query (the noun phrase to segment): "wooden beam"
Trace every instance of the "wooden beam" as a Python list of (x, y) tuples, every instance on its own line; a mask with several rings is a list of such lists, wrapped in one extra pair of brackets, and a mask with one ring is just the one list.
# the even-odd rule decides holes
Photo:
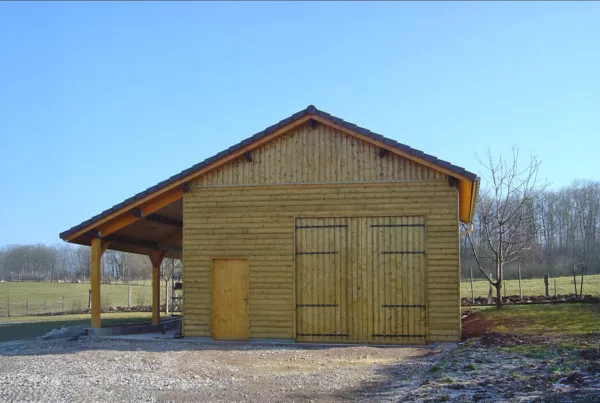
[[(173, 192), (179, 193), (179, 198), (183, 197), (183, 192), (182, 185), (197, 178), (210, 171), (216, 168), (226, 164), (242, 156), (245, 152), (253, 150), (291, 130), (304, 124), (310, 119), (315, 117), (315, 115), (306, 115), (287, 125), (286, 125), (234, 152), (210, 164), (175, 181), (161, 189), (147, 195), (129, 204), (101, 219), (65, 237), (65, 241), (72, 241), (91, 229), (102, 227), (113, 221), (117, 221), (127, 212), (136, 207), (145, 205), (165, 194)], [(114, 232), (113, 228), (109, 226), (102, 231), (104, 235)], [(135, 220), (123, 225), (119, 229), (127, 225)]]
[(109, 243), (98, 238), (93, 238), (91, 242), (91, 254), (90, 275), (91, 297), (91, 326), (94, 328), (101, 328), (101, 292), (100, 288), (101, 270), (101, 258)]
[(159, 196), (155, 199), (149, 201), (145, 204), (137, 208), (136, 213), (138, 214), (125, 214), (99, 227), (100, 234), (103, 238), (141, 219), (142, 217), (147, 216), (164, 207), (180, 199), (183, 195), (183, 190), (179, 188), (171, 192)]
[(151, 214), (145, 217), (145, 219), (149, 221), (155, 222), (161, 224), (178, 228), (183, 228), (183, 222), (178, 220), (172, 219), (168, 217), (162, 216), (155, 214)]
[(135, 239), (127, 237), (120, 236), (114, 235), (109, 236), (102, 238), (107, 241), (117, 243), (129, 245), (144, 249), (157, 250), (161, 250), (160, 245), (157, 243), (152, 241)]
[[(104, 238), (98, 238), (104, 240), (103, 244), (107, 245), (103, 248), (107, 248), (110, 243), (115, 243), (133, 246), (137, 248), (161, 252), (167, 251), (181, 254), (183, 249), (179, 246), (173, 245), (173, 241), (169, 239), (157, 242), (146, 240), (142, 240), (126, 237), (115, 235), (111, 235)], [(181, 231), (178, 229), (178, 237), (174, 237), (175, 241), (178, 241), (175, 238), (181, 239)]]
[(152, 324), (157, 325), (160, 323), (160, 267), (165, 254), (161, 251), (157, 251), (159, 252), (154, 252), (148, 255), (152, 264)]

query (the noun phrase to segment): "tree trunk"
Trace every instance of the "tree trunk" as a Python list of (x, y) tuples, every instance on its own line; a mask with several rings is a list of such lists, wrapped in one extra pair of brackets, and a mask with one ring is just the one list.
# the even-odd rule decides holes
[(502, 292), (501, 294), (503, 279), (503, 262), (500, 260), (497, 265), (497, 280), (495, 285), (496, 287), (496, 305), (497, 309), (501, 309), (502, 307)]
[(497, 297), (496, 303), (496, 307), (497, 309), (501, 309), (502, 307), (502, 297), (501, 293), (502, 283), (499, 281), (498, 280), (496, 287), (496, 299)]

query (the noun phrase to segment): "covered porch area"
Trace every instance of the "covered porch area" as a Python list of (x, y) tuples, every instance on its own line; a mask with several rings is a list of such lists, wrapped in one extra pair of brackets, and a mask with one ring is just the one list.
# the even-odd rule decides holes
[(81, 228), (75, 227), (60, 236), (69, 243), (90, 246), (91, 326), (93, 328), (101, 328), (101, 299), (102, 287), (101, 283), (102, 257), (107, 249), (145, 255), (149, 257), (152, 268), (152, 325), (160, 325), (161, 287), (161, 264), (165, 258), (182, 259), (183, 207), (183, 188), (177, 188), (171, 191), (154, 198), (140, 198), (138, 203), (127, 200), (122, 203), (128, 208), (114, 214), (109, 210), (88, 221), (97, 221), (92, 230), (86, 222), (80, 224)]

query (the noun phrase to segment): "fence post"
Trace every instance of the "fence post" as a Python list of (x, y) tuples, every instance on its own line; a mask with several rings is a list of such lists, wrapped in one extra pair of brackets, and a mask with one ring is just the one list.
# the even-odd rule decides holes
[(470, 280), (471, 290), (472, 304), (474, 304), (474, 298), (473, 281), (473, 273), (472, 266), (470, 266)]
[(554, 296), (556, 299), (557, 295), (557, 285), (556, 278), (554, 278)]
[(506, 280), (503, 280), (502, 285), (502, 286), (504, 293), (504, 297), (506, 297)]
[(7, 300), (7, 315), (8, 317), (12, 316), (10, 314), (10, 295), (8, 295)]
[[(489, 283), (488, 298), (488, 303), (490, 304), (492, 303), (492, 299), (493, 293), (492, 285), (493, 284)], [(493, 280), (493, 273), (490, 273), (489, 278), (490, 276), (490, 280)]]
[(583, 299), (583, 283), (584, 277), (585, 263), (581, 268), (581, 273), (580, 290), (580, 298)]
[(573, 280), (575, 295), (576, 299), (578, 296), (577, 290), (576, 275), (576, 270), (574, 265), (573, 268)]
[(29, 299), (27, 296), (26, 301), (26, 316), (30, 315), (29, 314)]
[(545, 275), (544, 273), (544, 278), (545, 292), (545, 296), (549, 296), (549, 275), (547, 272)]
[(88, 295), (88, 310), (92, 309), (91, 308), (91, 290), (90, 288)]
[(62, 299), (62, 311), (64, 314), (65, 310), (65, 298), (63, 294)]
[(523, 297), (522, 293), (521, 278), (521, 266), (519, 263), (518, 267), (519, 285), (519, 290), (520, 300), (522, 303)]
[(128, 289), (128, 308), (131, 308), (131, 286), (129, 286)]
[(47, 313), (47, 299), (45, 299), (44, 302), (44, 313)]

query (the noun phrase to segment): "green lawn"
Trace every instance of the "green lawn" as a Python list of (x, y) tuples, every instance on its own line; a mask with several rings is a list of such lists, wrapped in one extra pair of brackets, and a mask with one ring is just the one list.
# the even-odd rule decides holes
[[(524, 296), (536, 296), (545, 295), (545, 290), (543, 278), (538, 279), (526, 279), (522, 280), (521, 285)], [(594, 295), (600, 294), (600, 275), (586, 275), (584, 278), (583, 293)], [(574, 293), (573, 277), (556, 277), (556, 290), (558, 295), (570, 294)], [(473, 285), (474, 297), (488, 297), (489, 283), (485, 280), (474, 280)], [(519, 287), (518, 280), (506, 280), (505, 283), (505, 295), (519, 295)], [(471, 286), (470, 281), (463, 279), (461, 286), (461, 293), (462, 297), (471, 298)], [(550, 295), (554, 295), (554, 278), (549, 278), (549, 291)], [(580, 277), (577, 275), (577, 287), (578, 293), (580, 288)]]
[[(82, 328), (90, 325), (90, 314), (80, 314), (78, 315), (42, 316), (14, 317), (0, 319), (0, 342), (3, 342), (36, 337), (43, 335), (54, 329), (59, 329), (62, 327), (77, 326)], [(151, 320), (151, 312), (132, 312), (130, 313), (106, 313), (102, 314), (102, 325), (142, 322)]]
[(475, 311), (484, 318), (490, 327), (489, 331), (496, 333), (507, 333), (520, 336), (573, 336), (594, 333), (600, 333), (600, 305), (594, 304), (572, 303), (574, 304), (546, 304), (524, 305), (508, 305), (499, 310), (493, 307), (478, 308)]
[[(89, 283), (81, 284), (61, 283), (27, 282), (7, 282), (0, 284), (0, 317), (7, 316), (7, 305), (10, 297), (10, 310), (11, 316), (20, 315), (25, 315), (27, 311), (27, 300), (29, 300), (29, 313), (58, 312), (62, 311), (64, 298), (64, 310), (86, 309), (88, 305), (88, 295), (90, 287)], [(101, 289), (102, 306), (127, 306), (128, 300), (128, 285), (102, 284)], [(131, 302), (133, 306), (147, 306), (151, 304), (151, 286), (132, 285)], [(163, 285), (161, 291), (165, 290)]]

